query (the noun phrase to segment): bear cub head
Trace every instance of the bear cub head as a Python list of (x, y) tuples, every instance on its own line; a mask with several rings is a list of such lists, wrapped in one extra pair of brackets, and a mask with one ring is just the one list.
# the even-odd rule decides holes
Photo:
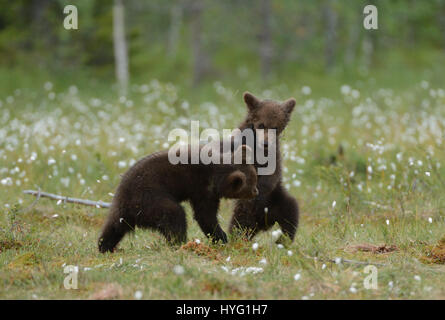
[[(248, 109), (248, 113), (244, 121), (240, 126), (240, 130), (250, 129), (255, 131), (257, 129), (275, 129), (276, 138), (278, 138), (285, 128), (290, 120), (291, 114), (296, 104), (296, 99), (291, 98), (283, 102), (281, 102), (270, 100), (260, 100), (252, 94), (248, 92), (244, 92), (244, 101)], [(264, 135), (264, 141), (259, 141), (264, 148), (267, 149), (268, 143), (273, 141), (268, 141), (268, 132), (265, 130)]]
[[(258, 195), (257, 180), (257, 174), (254, 164), (247, 164), (251, 162), (251, 154), (252, 150), (246, 145), (241, 145), (232, 156), (232, 164), (228, 165), (221, 165), (222, 173), (222, 181), (220, 187), (221, 195), (225, 198), (252, 199)], [(241, 159), (241, 163), (237, 164), (236, 159), (239, 163), (239, 159)]]

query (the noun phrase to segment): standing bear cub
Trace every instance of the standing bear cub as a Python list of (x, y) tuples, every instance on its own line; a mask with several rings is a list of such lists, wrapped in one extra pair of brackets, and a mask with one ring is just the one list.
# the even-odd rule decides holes
[[(277, 222), (280, 226), (284, 236), (277, 240), (281, 243), (286, 238), (292, 241), (295, 235), (298, 224), (299, 212), (297, 201), (289, 194), (282, 184), (282, 180), (281, 157), (279, 145), (279, 138), (290, 120), (291, 115), (296, 103), (295, 99), (291, 98), (283, 102), (279, 102), (270, 100), (260, 100), (250, 93), (246, 92), (243, 97), (249, 111), (246, 117), (239, 127), (240, 131), (249, 130), (265, 129), (264, 134), (263, 141), (255, 141), (255, 148), (263, 148), (266, 152), (271, 145), (275, 143), (276, 157), (276, 168), (274, 173), (270, 175), (258, 175), (258, 183), (259, 195), (253, 200), (243, 199), (237, 200), (229, 229), (231, 233), (245, 233), (249, 239), (256, 235), (259, 231), (263, 231), (269, 229)], [(276, 134), (273, 139), (268, 139), (267, 129), (275, 129)], [(262, 166), (255, 161), (254, 164), (257, 168)]]
[(246, 158), (248, 151), (247, 146), (241, 146), (235, 153), (242, 152), (242, 164), (204, 164), (200, 162), (196, 164), (170, 164), (167, 151), (162, 151), (148, 156), (140, 160), (124, 174), (113, 199), (109, 214), (98, 242), (99, 251), (103, 253), (108, 251), (112, 252), (127, 232), (134, 231), (135, 226), (157, 230), (169, 241), (176, 244), (186, 242), (186, 214), (180, 202), (189, 200), (194, 211), (194, 216), (205, 235), (211, 237), (215, 241), (227, 242), (227, 236), (218, 223), (217, 214), (220, 198), (252, 198), (258, 195), (256, 170), (253, 165), (247, 163)]

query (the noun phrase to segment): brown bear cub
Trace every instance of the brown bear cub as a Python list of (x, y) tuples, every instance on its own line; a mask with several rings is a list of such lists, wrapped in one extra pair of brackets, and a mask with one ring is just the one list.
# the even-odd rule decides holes
[[(291, 114), (295, 106), (296, 102), (293, 98), (281, 103), (269, 100), (260, 100), (251, 94), (247, 92), (243, 96), (248, 109), (248, 113), (245, 119), (239, 127), (241, 131), (249, 129), (276, 129), (276, 139), (273, 141), (268, 141), (266, 131), (264, 137), (262, 145), (266, 152), (271, 143), (276, 143), (276, 167), (275, 172), (271, 175), (258, 175), (258, 185), (259, 195), (255, 199), (249, 200), (244, 199), (237, 200), (229, 229), (230, 233), (239, 233), (239, 231), (245, 232), (249, 239), (256, 235), (257, 232), (266, 230), (270, 228), (277, 222), (280, 226), (284, 236), (293, 241), (298, 224), (299, 211), (297, 201), (287, 191), (282, 184), (281, 157), (279, 146), (279, 137), (289, 122)], [(260, 165), (255, 161), (254, 165), (258, 168)], [(277, 241), (282, 242), (285, 238), (282, 237)], [(257, 140), (254, 147), (258, 146)]]
[(157, 230), (167, 238), (171, 243), (178, 244), (186, 241), (186, 214), (180, 202), (189, 200), (194, 211), (194, 216), (205, 235), (216, 241), (227, 242), (227, 236), (218, 223), (217, 214), (220, 198), (253, 198), (258, 194), (257, 183), (257, 174), (254, 166), (246, 162), (247, 147), (239, 147), (236, 152), (242, 152), (242, 164), (204, 164), (200, 161), (196, 164), (171, 164), (168, 158), (168, 151), (162, 151), (148, 156), (140, 160), (124, 174), (113, 199), (109, 214), (98, 242), (99, 252), (114, 251), (115, 247), (127, 232), (134, 231), (135, 226)]

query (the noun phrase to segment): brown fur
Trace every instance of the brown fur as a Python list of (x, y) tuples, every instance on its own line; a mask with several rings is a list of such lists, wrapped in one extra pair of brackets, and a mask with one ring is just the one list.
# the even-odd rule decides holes
[[(236, 201), (235, 209), (230, 224), (229, 231), (233, 233), (240, 231), (247, 233), (248, 238), (252, 238), (259, 231), (269, 230), (276, 222), (280, 225), (283, 235), (293, 241), (297, 229), (299, 213), (297, 201), (292, 197), (282, 185), (281, 156), (279, 146), (279, 137), (289, 122), (291, 114), (296, 103), (293, 98), (281, 103), (269, 100), (259, 100), (247, 91), (244, 95), (244, 100), (248, 108), (248, 113), (245, 119), (238, 128), (241, 130), (248, 129), (276, 129), (276, 153), (277, 157), (276, 162), (276, 169), (273, 175), (258, 175), (258, 182), (259, 195), (255, 199), (249, 200), (244, 199)], [(267, 130), (265, 130), (265, 148), (267, 151), (267, 144), (274, 143), (267, 140)], [(283, 238), (278, 240), (282, 243)]]
[[(135, 226), (157, 230), (173, 243), (181, 243), (186, 241), (186, 217), (184, 208), (179, 204), (183, 201), (189, 200), (194, 211), (194, 216), (204, 233), (215, 241), (227, 242), (227, 237), (217, 221), (217, 212), (219, 204), (221, 198), (253, 198), (259, 193), (256, 186), (257, 177), (254, 165), (243, 164), (238, 165), (220, 164), (181, 164), (173, 165), (168, 161), (168, 151), (163, 151), (148, 156), (140, 160), (125, 173), (113, 199), (109, 214), (98, 242), (100, 252), (112, 251), (127, 232), (134, 231)], [(246, 155), (243, 151), (243, 161)]]

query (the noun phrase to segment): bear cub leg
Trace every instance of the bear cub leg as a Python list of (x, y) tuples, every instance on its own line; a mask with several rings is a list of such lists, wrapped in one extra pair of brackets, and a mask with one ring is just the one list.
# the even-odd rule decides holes
[(198, 201), (191, 201), (191, 204), (194, 211), (194, 217), (197, 222), (204, 233), (207, 237), (211, 237), (213, 242), (223, 241), (223, 243), (227, 243), (227, 235), (222, 229), (218, 222), (217, 217), (217, 213), (219, 205), (219, 200), (210, 200), (204, 201), (202, 198)]
[(160, 197), (148, 202), (143, 206), (145, 213), (147, 214), (142, 213), (137, 216), (136, 224), (138, 227), (145, 228), (154, 229), (158, 231), (172, 244), (178, 245), (186, 242), (187, 236), (187, 229), (186, 214), (182, 206), (178, 203), (168, 198)]

